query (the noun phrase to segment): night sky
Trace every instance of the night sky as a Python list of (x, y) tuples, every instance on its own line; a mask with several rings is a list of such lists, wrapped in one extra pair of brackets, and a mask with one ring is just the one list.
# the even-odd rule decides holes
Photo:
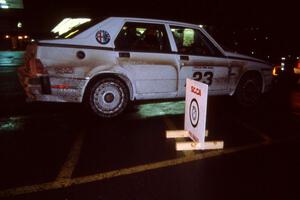
[(62, 0), (58, 1), (24, 0), (25, 11), (27, 16), (35, 16), (39, 15), (43, 18), (48, 18), (49, 22), (53, 22), (70, 15), (116, 16), (124, 16), (147, 17), (172, 19), (197, 23), (211, 23), (218, 24), (222, 23), (239, 25), (250, 24), (258, 24), (271, 26), (284, 24), (293, 25), (299, 21), (299, 10), (296, 1), (271, 1), (267, 2), (262, 0), (242, 1), (200, 0), (196, 1), (186, 0), (178, 1), (164, 0), (116, 0), (103, 0), (93, 1), (89, 0), (81, 1)]

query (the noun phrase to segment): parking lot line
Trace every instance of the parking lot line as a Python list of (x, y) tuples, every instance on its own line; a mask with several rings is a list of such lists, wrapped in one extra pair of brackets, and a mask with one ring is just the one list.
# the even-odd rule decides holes
[(83, 143), (84, 137), (84, 131), (82, 130), (78, 132), (74, 142), (72, 146), (65, 162), (61, 168), (56, 179), (58, 181), (66, 180), (70, 179), (78, 161), (81, 152), (81, 148)]
[(235, 147), (222, 150), (212, 151), (207, 151), (199, 153), (195, 153), (192, 155), (184, 156), (179, 158), (167, 160), (159, 162), (151, 163), (143, 165), (136, 166), (102, 173), (69, 179), (63, 179), (57, 180), (53, 182), (49, 182), (41, 184), (32, 185), (8, 189), (0, 191), (0, 197), (10, 197), (20, 195), (51, 190), (70, 187), (72, 186), (94, 182), (112, 178), (117, 177), (139, 173), (151, 170), (170, 167), (179, 165), (191, 162), (198, 161), (208, 158), (216, 157), (218, 156), (230, 154), (242, 151), (257, 148), (264, 145), (268, 145), (272, 143), (267, 144), (264, 142), (260, 142), (262, 143), (257, 143), (243, 146), (239, 147)]

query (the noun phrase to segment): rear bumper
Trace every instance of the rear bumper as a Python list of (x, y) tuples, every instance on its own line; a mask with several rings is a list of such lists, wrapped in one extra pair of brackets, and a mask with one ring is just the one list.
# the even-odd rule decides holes
[[(52, 77), (48, 75), (43, 75), (39, 74), (37, 75), (33, 75), (27, 72), (25, 67), (19, 67), (18, 70), (18, 74), (19, 80), (25, 92), (28, 101), (33, 101), (56, 102), (82, 102), (83, 96), (83, 89), (88, 79), (69, 78), (63, 77)], [(67, 86), (67, 88), (60, 88), (61, 85)]]
[(19, 80), (29, 100), (37, 100), (38, 96), (41, 95), (47, 95), (51, 94), (51, 91), (49, 77), (48, 75), (33, 75), (27, 72), (25, 67), (23, 66), (18, 68), (18, 74)]

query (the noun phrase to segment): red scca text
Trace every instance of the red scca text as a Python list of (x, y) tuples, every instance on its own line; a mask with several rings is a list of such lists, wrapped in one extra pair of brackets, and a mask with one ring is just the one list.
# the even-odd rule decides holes
[(197, 95), (201, 96), (201, 90), (193, 86), (191, 86), (191, 92), (196, 94)]

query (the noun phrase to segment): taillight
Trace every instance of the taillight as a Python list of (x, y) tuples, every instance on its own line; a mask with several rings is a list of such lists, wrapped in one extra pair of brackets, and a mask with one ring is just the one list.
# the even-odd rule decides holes
[(47, 70), (45, 69), (43, 65), (39, 59), (33, 59), (29, 60), (30, 73), (35, 75), (38, 74), (47, 74)]

